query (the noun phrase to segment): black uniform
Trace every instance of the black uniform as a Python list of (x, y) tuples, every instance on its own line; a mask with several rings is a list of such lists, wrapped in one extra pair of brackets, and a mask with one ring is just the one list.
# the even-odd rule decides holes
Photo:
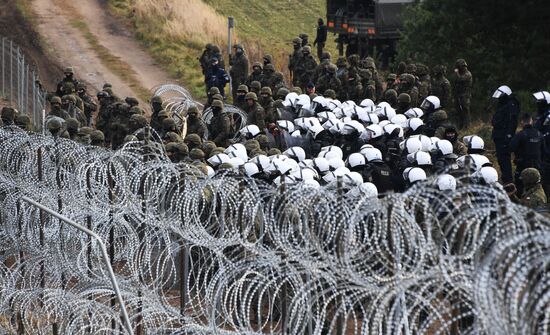
[(516, 166), (515, 179), (516, 187), (519, 194), (522, 194), (522, 184), (519, 178), (522, 171), (527, 168), (532, 168), (541, 169), (541, 156), (543, 149), (543, 136), (538, 130), (531, 125), (525, 125), (522, 131), (516, 134), (512, 139), (509, 145), (509, 151), (514, 153)]
[(504, 96), (499, 99), (497, 107), (492, 119), (492, 123), (493, 129), (492, 134), (492, 138), (495, 144), (497, 160), (501, 170), (503, 184), (506, 184), (512, 182), (512, 168), (510, 151), (508, 149), (511, 140), (515, 134), (518, 123), (518, 117), (520, 110), (519, 102), (514, 97)]

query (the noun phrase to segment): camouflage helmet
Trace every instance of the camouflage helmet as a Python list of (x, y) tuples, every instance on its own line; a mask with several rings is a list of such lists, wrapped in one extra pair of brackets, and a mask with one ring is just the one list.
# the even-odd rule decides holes
[(72, 67), (67, 67), (64, 69), (64, 73), (69, 73), (74, 74), (74, 68)]
[(95, 130), (91, 127), (90, 127), (84, 126), (86, 127), (81, 127), (78, 132), (79, 137), (80, 136), (91, 135), (94, 131)]
[(411, 85), (414, 85), (416, 81), (413, 75), (409, 73), (405, 73), (400, 76), (400, 80), (401, 82), (405, 82)]
[(270, 64), (265, 65), (264, 70), (265, 71), (271, 72), (275, 72), (275, 67), (274, 65), (270, 63)]
[(304, 46), (302, 49), (302, 53), (305, 54), (311, 54), (311, 47), (309, 46)]
[(299, 95), (301, 95), (303, 92), (301, 88), (297, 86), (294, 86), (291, 91)]
[(237, 92), (248, 93), (248, 87), (246, 85), (242, 84), (238, 86)]
[(195, 148), (189, 152), (189, 157), (194, 160), (202, 160), (205, 158), (205, 154), (201, 149)]
[(168, 132), (167, 134), (166, 132), (165, 138), (168, 142), (181, 143), (183, 142), (183, 138), (182, 140), (181, 136), (174, 132)]
[(123, 141), (124, 143), (133, 142), (139, 141), (139, 139), (134, 135), (131, 134), (126, 136), (125, 137)]
[(413, 63), (409, 64), (407, 64), (405, 68), (405, 72), (411, 74), (416, 74), (417, 68), (415, 64)]
[(148, 123), (146, 118), (144, 115), (138, 114), (134, 114), (130, 117), (130, 121), (135, 128), (142, 128), (146, 126), (147, 126)]
[(524, 184), (529, 185), (533, 185), (538, 184), (541, 180), (541, 176), (539, 171), (535, 168), (525, 168), (521, 173), (520, 178)]
[(347, 59), (344, 57), (341, 56), (337, 59), (336, 64), (338, 67), (342, 67), (347, 66)]
[(212, 97), (213, 101), (219, 100), (217, 101), (222, 101), (223, 103), (224, 99), (223, 96), (220, 94), (216, 94)]
[(281, 150), (280, 150), (277, 148), (272, 148), (267, 152), (268, 156), (281, 155)]
[(202, 144), (202, 141), (199, 135), (194, 133), (190, 134), (189, 134), (185, 137), (184, 141), (187, 145), (188, 143), (198, 146)]
[(302, 41), (302, 39), (298, 37), (295, 37), (292, 41), (293, 44), (297, 44), (301, 45)]
[(126, 97), (125, 100), (125, 102), (131, 106), (135, 106), (139, 105), (139, 100), (138, 102), (137, 98), (133, 97)]
[(218, 45), (212, 45), (213, 46), (211, 48), (212, 52), (216, 53), (220, 53), (221, 51)]
[(225, 162), (217, 166), (217, 170), (232, 170), (234, 168), (232, 164), (227, 162)]
[(257, 67), (261, 69), (263, 69), (263, 64), (257, 61), (253, 63), (252, 67), (253, 69)]
[(261, 95), (266, 94), (270, 96), (272, 96), (272, 91), (270, 87), (266, 86), (264, 88), (263, 86), (260, 92)]
[(299, 33), (299, 38), (303, 39), (301, 40), (303, 41), (304, 39), (308, 39), (309, 37), (310, 36), (306, 33), (301, 33), (300, 35)]
[(10, 107), (3, 107), (2, 110), (1, 114), (1, 118), (5, 120), (9, 120), (13, 121), (15, 119), (16, 115), (15, 109)]
[(327, 72), (333, 74), (335, 74), (337, 71), (337, 66), (333, 64), (329, 64), (327, 68)]
[(255, 139), (258, 143), (261, 148), (264, 148), (268, 146), (269, 144), (269, 138), (264, 134), (259, 134)]
[(124, 113), (126, 113), (130, 111), (131, 107), (130, 105), (124, 102), (125, 103), (118, 103), (116, 104), (116, 108), (119, 112)]
[(215, 147), (209, 154), (209, 158), (217, 154), (224, 153), (225, 149), (226, 148), (220, 147)]
[(53, 131), (57, 131), (61, 129), (62, 127), (62, 121), (60, 118), (56, 117), (48, 121), (47, 126), (48, 130)]
[(261, 88), (261, 83), (258, 81), (252, 81), (250, 85), (250, 90), (255, 90), (259, 91)]
[(466, 67), (468, 66), (465, 60), (463, 59), (458, 59), (455, 64), (455, 67)]
[(330, 60), (331, 58), (331, 53), (327, 51), (323, 51), (320, 59), (322, 60), (327, 59), (325, 60)]
[(395, 81), (397, 79), (397, 75), (394, 73), (389, 73), (386, 78), (386, 81)]
[(176, 123), (174, 119), (169, 117), (169, 118), (164, 119), (162, 122), (162, 128), (167, 131), (176, 128)]
[(214, 86), (210, 88), (208, 92), (208, 95), (212, 96), (216, 94), (220, 94), (220, 91), (218, 87)]
[(77, 86), (77, 90), (86, 90), (87, 88), (87, 86), (83, 83), (79, 83)]
[(246, 94), (245, 99), (246, 100), (253, 99), (251, 100), (257, 101), (258, 99), (256, 93), (252, 92), (250, 92)]
[(222, 101), (220, 100), (214, 100), (212, 103), (211, 107), (216, 107), (222, 109), (223, 109), (224, 106)]
[(159, 96), (154, 96), (153, 98), (152, 96), (151, 103), (157, 103), (162, 104), (163, 102), (161, 97)]
[(158, 116), (159, 120), (161, 118), (166, 118), (170, 117), (170, 113), (168, 111), (162, 110), (164, 111), (159, 112)]
[(101, 91), (97, 93), (97, 98), (99, 99), (112, 97), (111, 96), (108, 92), (105, 91)]
[[(398, 94), (396, 90), (394, 89), (388, 89), (384, 94), (384, 99), (388, 101), (389, 100), (395, 99), (398, 98)], [(410, 99), (410, 96), (409, 97)]]
[(63, 102), (68, 101), (72, 103), (76, 103), (77, 101), (76, 97), (74, 95), (70, 94), (68, 95), (64, 95), (62, 98), (62, 100)]
[(74, 118), (68, 118), (66, 121), (66, 126), (67, 130), (71, 130), (78, 131), (80, 124), (78, 120)]
[(209, 156), (213, 150), (217, 147), (215, 143), (211, 141), (205, 141), (200, 145), (200, 149), (205, 153), (205, 155)]
[(113, 88), (112, 84), (109, 83), (105, 83), (102, 88), (102, 89), (106, 90), (104, 89), (111, 89)]
[(32, 122), (30, 117), (26, 114), (21, 114), (17, 116), (15, 120), (17, 125), (24, 126), (29, 126)]
[(406, 104), (410, 104), (411, 102), (411, 96), (409, 94), (405, 93), (401, 93), (397, 98), (398, 102), (401, 103)]
[(282, 87), (278, 89), (277, 94), (277, 98), (282, 100), (289, 94), (289, 90), (287, 88), (283, 87)]
[(331, 89), (327, 89), (323, 94), (323, 96), (328, 98), (335, 99), (336, 99), (336, 93), (335, 91)]
[(104, 142), (105, 141), (105, 137), (102, 131), (98, 130), (94, 130), (91, 134), (90, 136), (92, 143)]
[(417, 71), (416, 69), (416, 74), (419, 76), (424, 76), (429, 74), (429, 69), (425, 64), (419, 63), (417, 65), (416, 63)]
[(259, 155), (263, 155), (267, 156), (267, 153), (264, 151), (260, 149), (256, 149), (251, 151), (250, 152), (249, 157), (251, 158), (255, 157)]
[(187, 156), (189, 154), (189, 150), (188, 146), (184, 143), (176, 143), (176, 153)]
[(444, 65), (435, 65), (432, 70), (432, 71), (434, 75), (443, 74), (446, 72), (446, 69)]
[(132, 106), (128, 111), (129, 114), (134, 115), (143, 115), (145, 114), (143, 110), (143, 109), (139, 108), (141, 107), (136, 106)]
[(264, 62), (269, 64), (273, 62), (273, 58), (272, 55), (268, 54), (267, 54), (263, 56), (263, 60)]
[(211, 50), (213, 45), (211, 43), (207, 43), (205, 46), (205, 49), (210, 50)]
[(187, 113), (188, 115), (193, 113), (198, 115), (199, 113), (200, 115), (200, 112), (197, 106), (196, 105), (192, 105), (188, 108)]
[(448, 118), (448, 116), (445, 110), (438, 110), (433, 113), (431, 117), (433, 121), (437, 121), (439, 122), (446, 121)]
[(61, 104), (62, 102), (61, 98), (59, 96), (55, 96), (51, 98), (50, 102), (52, 105), (55, 104)]
[(249, 140), (244, 144), (244, 145), (248, 153), (252, 152), (253, 150), (257, 150), (261, 149), (261, 147), (258, 141), (253, 139)]

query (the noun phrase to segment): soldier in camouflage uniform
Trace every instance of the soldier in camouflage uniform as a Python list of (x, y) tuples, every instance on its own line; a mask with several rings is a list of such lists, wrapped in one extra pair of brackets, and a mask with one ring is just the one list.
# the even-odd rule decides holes
[(151, 127), (156, 130), (159, 131), (156, 129), (160, 129), (161, 125), (161, 121), (158, 120), (159, 115), (163, 110), (163, 102), (160, 96), (154, 96), (151, 100), (152, 111), (151, 120)]
[(84, 107), (84, 113), (86, 117), (86, 121), (87, 121), (85, 125), (89, 125), (88, 126), (92, 125), (93, 118), (93, 114), (97, 111), (97, 104), (93, 99), (92, 97), (87, 94), (87, 86), (81, 83), (77, 85), (77, 91), (78, 97), (82, 100)]
[(302, 90), (306, 90), (308, 83), (312, 82), (313, 77), (317, 66), (317, 63), (311, 54), (311, 47), (307, 46), (302, 48), (302, 57), (298, 63), (295, 70), (295, 74), (299, 79), (299, 86)]
[(275, 107), (274, 106), (274, 101), (272, 97), (272, 91), (270, 87), (262, 87), (259, 102), (261, 106), (265, 112), (265, 120), (267, 124), (276, 122), (278, 119)]
[(337, 77), (337, 68), (335, 64), (330, 64), (327, 69), (327, 73), (319, 78), (318, 83), (316, 87), (319, 92), (324, 92), (328, 89), (332, 89), (336, 92), (342, 92), (342, 86), (341, 82)]
[(519, 202), (523, 205), (529, 207), (533, 209), (546, 210), (547, 208), (547, 197), (542, 187), (541, 182), (541, 177), (540, 173), (537, 169), (533, 168), (527, 168), (522, 171), (520, 177), (523, 183), (524, 187), (524, 191)]
[(205, 49), (202, 54), (199, 58), (199, 60), (202, 70), (203, 75), (205, 74), (210, 65), (210, 59), (213, 57), (212, 52), (212, 44), (208, 43), (207, 45), (206, 43)]
[(90, 136), (91, 143), (90, 144), (94, 146), (102, 147), (104, 146), (105, 138), (103, 133), (99, 130), (96, 130), (92, 132)]
[(238, 88), (236, 98), (233, 103), (235, 106), (243, 110), (246, 108), (246, 104), (245, 97), (248, 92), (248, 87), (245, 85), (240, 85)]
[(422, 64), (417, 64), (417, 72), (416, 70), (417, 78), (417, 85), (419, 92), (419, 101), (423, 101), (427, 97), (430, 95), (431, 89), (431, 78), (429, 73), (429, 69), (426, 65)]
[(194, 105), (188, 109), (187, 116), (187, 134), (196, 134), (202, 139), (204, 139), (206, 134), (207, 129), (206, 125), (199, 116), (199, 109)]
[(398, 99), (398, 94), (396, 90), (393, 89), (389, 89), (385, 91), (384, 95), (383, 100), (389, 104), (390, 104), (391, 107), (395, 108), (397, 107)]
[(252, 72), (248, 77), (246, 81), (246, 85), (250, 88), (251, 83), (255, 81), (261, 82), (263, 78), (263, 68), (261, 63), (259, 62), (255, 62), (252, 67)]
[[(218, 61), (218, 65), (220, 68), (225, 70), (225, 64), (223, 56), (221, 52), (221, 50), (218, 45), (213, 45), (211, 50), (212, 54), (210, 61), (213, 59), (211, 58), (216, 58)], [(211, 63), (209, 63), (209, 66), (211, 66)]]
[(253, 81), (249, 86), (249, 92), (252, 92), (256, 94), (257, 95), (259, 95), (261, 90), (261, 82), (257, 81)]
[(419, 102), (419, 92), (417, 87), (415, 86), (416, 82), (415, 77), (411, 74), (405, 73), (400, 76), (400, 82), (398, 90), (399, 94), (403, 93), (407, 93), (411, 98), (411, 107), (417, 107)]
[(111, 140), (110, 137), (110, 131), (109, 124), (111, 119), (112, 111), (114, 107), (113, 100), (107, 92), (103, 91), (96, 94), (99, 102), (99, 109), (98, 114), (96, 120), (96, 128), (104, 133), (105, 138), (105, 142), (107, 146), (109, 145)]
[(386, 90), (391, 89), (397, 89), (397, 76), (395, 73), (391, 73), (387, 75), (386, 80)]
[(272, 89), (272, 91), (276, 91), (280, 88), (285, 86), (283, 74), (280, 72), (276, 72), (273, 64), (269, 64), (264, 67), (262, 82), (261, 80), (262, 87), (266, 86)]
[(358, 75), (353, 75), (353, 77), (350, 72), (348, 76), (347, 82), (343, 88), (343, 91), (340, 97), (343, 100), (351, 100), (357, 102), (355, 103), (360, 103), (364, 96), (364, 90), (361, 84), (360, 79)]
[(67, 112), (71, 118), (73, 118), (77, 119), (80, 124), (86, 124), (87, 120), (85, 115), (83, 111), (79, 108), (76, 106), (77, 101), (75, 96), (71, 94), (72, 95), (66, 95), (62, 97), (62, 108), (67, 111)]
[(294, 38), (292, 42), (293, 44), (293, 51), (291, 55), (289, 55), (288, 69), (289, 69), (291, 77), (292, 77), (292, 84), (295, 86), (299, 85), (299, 79), (295, 72), (297, 66), (302, 56), (302, 44), (301, 46), (302, 40), (299, 38)]
[(76, 141), (78, 136), (78, 131), (80, 127), (80, 124), (77, 119), (73, 118), (68, 118), (66, 121), (65, 126), (71, 140)]
[[(16, 116), (16, 112), (14, 108), (8, 107), (3, 107), (2, 110), (1, 116), (2, 124), (3, 126), (7, 126), (14, 125), (15, 123)], [(54, 110), (54, 106), (53, 97), (50, 101), (52, 108), (52, 110)], [(57, 99), (59, 100), (59, 108), (61, 104), (61, 99)]]
[(397, 101), (396, 112), (399, 114), (404, 114), (405, 112), (411, 108), (411, 97), (406, 93), (402, 93), (397, 97)]
[(328, 51), (324, 51), (320, 57), (320, 62), (318, 66), (316, 67), (314, 75), (312, 79), (312, 81), (316, 84), (317, 84), (320, 77), (325, 75), (328, 67), (331, 63), (331, 55)]
[(441, 65), (435, 65), (432, 71), (433, 75), (431, 85), (431, 95), (437, 96), (440, 100), (441, 107), (449, 108), (451, 103), (451, 85), (449, 81), (445, 76), (445, 66)]
[(348, 70), (348, 66), (347, 61), (345, 57), (339, 57), (336, 62), (337, 69), (336, 76), (340, 81), (342, 83), (347, 81)]
[(233, 100), (235, 100), (237, 91), (239, 86), (246, 83), (248, 77), (249, 61), (246, 55), (244, 48), (239, 44), (234, 45), (235, 54), (230, 56), (230, 73), (231, 79)]
[(111, 146), (114, 151), (124, 144), (124, 139), (129, 133), (129, 114), (130, 106), (126, 103), (115, 103), (112, 111), (111, 118), (109, 124), (109, 129), (111, 136)]
[(216, 143), (216, 145), (224, 147), (227, 146), (232, 135), (231, 132), (231, 123), (230, 116), (223, 112), (223, 103), (217, 100), (212, 103), (212, 107), (213, 117), (208, 127), (210, 140)]
[(247, 121), (247, 125), (251, 125), (253, 124), (257, 125), (259, 129), (263, 131), (266, 127), (266, 123), (265, 121), (266, 117), (265, 112), (261, 105), (258, 102), (257, 96), (254, 92), (250, 92), (246, 95), (245, 99), (247, 103), (247, 107), (245, 111), (248, 115)]
[[(51, 106), (51, 110), (48, 115), (49, 116), (55, 116), (63, 119), (64, 120), (68, 119), (70, 116), (67, 112), (67, 111), (62, 108), (62, 100), (59, 96), (55, 96), (51, 98), (50, 102)], [(4, 123), (5, 126), (10, 124), (11, 123), (7, 123), (8, 119), (3, 119)], [(11, 122), (12, 125), (14, 122), (14, 118), (16, 117), (12, 117)]]
[(471, 100), (472, 78), (472, 74), (468, 69), (467, 64), (464, 59), (458, 59), (455, 64), (454, 75), (452, 85), (454, 96), (455, 107), (457, 114), (457, 118), (459, 121), (459, 125), (462, 129), (468, 127), (470, 123), (470, 104)]
[(382, 97), (383, 91), (383, 86), (382, 81), (378, 72), (376, 66), (375, 60), (371, 57), (367, 57), (367, 58), (363, 60), (362, 64), (363, 68), (371, 72), (371, 76), (370, 80), (374, 81), (375, 92), (375, 96), (376, 98), (371, 100), (375, 101)]
[(61, 97), (66, 94), (68, 94), (64, 92), (64, 85), (65, 87), (68, 85), (72, 88), (73, 92), (76, 91), (77, 87), (79, 83), (77, 79), (75, 78), (74, 77), (74, 71), (73, 67), (68, 67), (64, 69), (64, 73), (65, 77), (57, 84), (56, 93), (57, 96)]

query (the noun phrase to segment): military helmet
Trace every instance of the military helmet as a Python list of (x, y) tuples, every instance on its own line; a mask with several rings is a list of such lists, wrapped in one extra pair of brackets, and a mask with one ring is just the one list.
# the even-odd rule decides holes
[(260, 94), (269, 94), (267, 95), (272, 96), (272, 91), (270, 87), (266, 86), (264, 87), (262, 87)]
[(137, 98), (133, 97), (126, 97), (125, 100), (126, 103), (132, 106), (136, 106), (139, 105), (139, 100), (138, 102)]
[(280, 155), (282, 154), (280, 150), (281, 149), (275, 148), (270, 148), (268, 152), (268, 156)]
[(304, 46), (302, 50), (302, 53), (305, 54), (310, 54), (311, 52), (311, 47), (309, 46)]
[(295, 37), (292, 42), (294, 43), (292, 44), (300, 44), (301, 46), (302, 40), (302, 39), (298, 37)]
[(160, 112), (159, 111), (158, 118), (166, 118), (170, 117), (170, 113), (168, 111), (164, 110)]
[(325, 97), (333, 99), (336, 99), (336, 93), (335, 91), (331, 89), (328, 89), (323, 93), (324, 97)]
[(180, 154), (181, 155), (187, 155), (189, 154), (189, 150), (188, 146), (184, 143), (176, 143), (176, 152)]
[(132, 115), (143, 115), (145, 114), (143, 110), (137, 106), (133, 106), (127, 111)]
[(256, 140), (254, 139), (250, 139), (252, 140), (248, 140), (244, 145), (246, 149), (249, 153), (253, 151), (253, 150), (257, 150), (261, 149), (260, 143)]
[(53, 131), (58, 130), (62, 128), (62, 120), (59, 118), (55, 117), (48, 121), (48, 122), (47, 126), (48, 130)]
[(253, 63), (252, 68), (259, 67), (261, 69), (263, 68), (263, 64), (257, 61)]
[(216, 94), (220, 94), (220, 91), (218, 87), (214, 86), (210, 88), (208, 92), (209, 95), (212, 96)]
[(463, 59), (458, 59), (455, 64), (455, 67), (466, 67), (468, 66), (465, 60)]
[(277, 98), (279, 99), (283, 99), (289, 94), (289, 90), (287, 88), (283, 87), (281, 87), (277, 92)]
[(142, 128), (146, 126), (147, 126), (147, 120), (145, 116), (141, 114), (135, 114), (130, 117), (130, 121), (138, 128)]
[(14, 108), (8, 107), (3, 107), (2, 110), (2, 116), (1, 114), (2, 119), (7, 120), (14, 120), (15, 118), (16, 113)]
[(98, 130), (95, 130), (91, 133), (90, 137), (92, 142), (104, 142), (105, 138), (105, 137), (102, 131)]
[(69, 73), (74, 74), (74, 68), (72, 67), (67, 67), (64, 69), (64, 73)]
[(417, 68), (415, 64), (413, 63), (409, 64), (407, 64), (405, 68), (405, 72), (411, 74), (416, 74)]
[(223, 102), (220, 100), (214, 100), (212, 103), (211, 107), (223, 108), (224, 106), (223, 107)]
[(27, 126), (31, 124), (31, 118), (26, 114), (21, 114), (16, 117), (16, 123), (20, 125), (24, 125)]
[(269, 138), (264, 134), (259, 134), (255, 139), (262, 148), (268, 146), (269, 144)]
[(126, 136), (125, 137), (123, 141), (125, 143), (139, 141), (139, 139), (134, 135), (131, 134)]
[(222, 101), (222, 103), (224, 99), (222, 95), (220, 94), (216, 94), (212, 97), (215, 102), (215, 100)]
[(112, 89), (113, 85), (112, 87), (112, 84), (108, 83), (105, 83), (102, 88), (105, 89)]
[(210, 141), (205, 141), (200, 145), (200, 149), (203, 150), (204, 154), (209, 156), (212, 151), (216, 148), (216, 144), (214, 142)]
[(101, 91), (97, 93), (97, 97), (98, 99), (105, 98), (109, 98), (110, 96), (111, 95), (107, 92), (105, 91)]
[(391, 73), (387, 75), (386, 80), (389, 81), (395, 81), (397, 79), (397, 75), (395, 73)]
[(77, 86), (77, 90), (86, 90), (87, 88), (87, 86), (83, 83), (79, 83)]
[(275, 66), (272, 64), (267, 64), (264, 69), (264, 71), (268, 71), (275, 72)]
[(192, 105), (188, 108), (187, 113), (188, 114), (193, 114), (191, 113), (200, 114), (200, 112), (197, 106), (196, 105)]
[(416, 80), (415, 79), (413, 75), (409, 73), (405, 73), (400, 76), (400, 80), (403, 82), (405, 82), (411, 85), (414, 85)]
[(326, 59), (330, 60), (331, 58), (331, 53), (327, 51), (323, 51), (321, 56), (321, 60)]
[(525, 168), (521, 173), (520, 178), (523, 182), (525, 184), (529, 185), (533, 185), (539, 183), (541, 180), (541, 176), (539, 171), (535, 168)]
[(76, 103), (76, 98), (72, 95), (68, 94), (70, 95), (64, 95), (62, 98), (62, 100), (63, 102), (68, 101), (72, 103)]
[(205, 46), (205, 49), (210, 50), (211, 50), (213, 45), (211, 43), (207, 43)]
[(205, 158), (205, 154), (201, 149), (195, 148), (189, 152), (189, 157), (194, 160), (202, 160)]
[(78, 134), (79, 136), (90, 135), (94, 132), (94, 129), (91, 127), (90, 127), (84, 126), (86, 127), (81, 127), (78, 132)]
[(162, 128), (165, 130), (171, 130), (175, 128), (176, 127), (176, 123), (174, 119), (169, 117), (169, 118), (164, 119), (162, 122)]
[(78, 120), (74, 118), (68, 118), (66, 121), (66, 128), (69, 130), (75, 130), (77, 131), (80, 126), (80, 124)]
[(448, 119), (448, 115), (447, 115), (446, 111), (442, 110), (438, 110), (434, 112), (431, 117), (432, 117), (432, 120), (442, 122), (440, 121), (445, 121)]
[(211, 49), (213, 53), (220, 53), (221, 51), (218, 45), (212, 45), (212, 48)]
[(202, 141), (199, 135), (195, 133), (193, 133), (187, 135), (184, 140), (185, 143), (190, 143), (198, 146), (202, 144)]
[(237, 91), (240, 92), (248, 93), (248, 91), (249, 91), (247, 86), (243, 84), (241, 84), (240, 86), (239, 84)]
[(261, 88), (261, 83), (258, 81), (254, 81), (252, 82), (251, 82), (250, 86), (250, 90), (254, 89), (259, 91)]
[(425, 64), (419, 63), (417, 65), (416, 63), (417, 71), (416, 69), (416, 74), (419, 76), (424, 76), (429, 74), (429, 69)]
[(398, 94), (396, 90), (392, 89), (388, 89), (384, 94), (384, 98), (385, 100), (389, 100), (394, 99), (398, 97)]
[(159, 96), (154, 96), (153, 98), (152, 96), (151, 103), (157, 103), (162, 104), (163, 102), (162, 103), (162, 98)]
[(329, 64), (327, 68), (327, 72), (333, 74), (335, 74), (337, 71), (337, 66), (333, 64)]
[(251, 100), (257, 101), (258, 99), (256, 93), (252, 92), (250, 92), (246, 94), (245, 99), (246, 100), (253, 99)]
[(264, 55), (263, 58), (264, 62), (268, 63), (272, 63), (273, 61), (273, 59), (272, 55), (268, 54)]
[(400, 93), (397, 99), (399, 103), (408, 104), (412, 103), (411, 102), (411, 96), (409, 94), (405, 93)]
[(50, 103), (53, 104), (61, 104), (62, 102), (61, 98), (57, 96), (55, 96), (51, 98)]
[(168, 142), (172, 142), (179, 143), (183, 142), (183, 140), (181, 137), (181, 136), (174, 132), (168, 132), (167, 134), (166, 132), (165, 139), (169, 140), (168, 141)]
[(293, 92), (299, 95), (301, 95), (303, 93), (301, 88), (297, 86), (296, 86), (292, 87), (291, 93), (292, 92)]
[(299, 33), (299, 38), (303, 39), (301, 40), (308, 39), (309, 35), (306, 33), (301, 33), (300, 35)]
[(345, 57), (340, 56), (337, 60), (336, 63), (336, 64), (338, 67), (342, 67), (347, 65), (347, 61)]

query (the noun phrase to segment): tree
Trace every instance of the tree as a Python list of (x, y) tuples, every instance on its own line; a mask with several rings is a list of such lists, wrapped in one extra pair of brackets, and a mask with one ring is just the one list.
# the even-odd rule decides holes
[(550, 14), (550, 3), (544, 0), (508, 1), (498, 0), (422, 0), (410, 7), (404, 12), (405, 33), (399, 47), (400, 58), (427, 63), (431, 66), (443, 63), (451, 71), (457, 58), (465, 58), (474, 77), (473, 112), (480, 114), (480, 109), (487, 104), (488, 98), (497, 87), (504, 84), (509, 85), (514, 91), (527, 90), (531, 92), (550, 89), (550, 65), (548, 59), (550, 51), (550, 40), (548, 36), (548, 18)]

